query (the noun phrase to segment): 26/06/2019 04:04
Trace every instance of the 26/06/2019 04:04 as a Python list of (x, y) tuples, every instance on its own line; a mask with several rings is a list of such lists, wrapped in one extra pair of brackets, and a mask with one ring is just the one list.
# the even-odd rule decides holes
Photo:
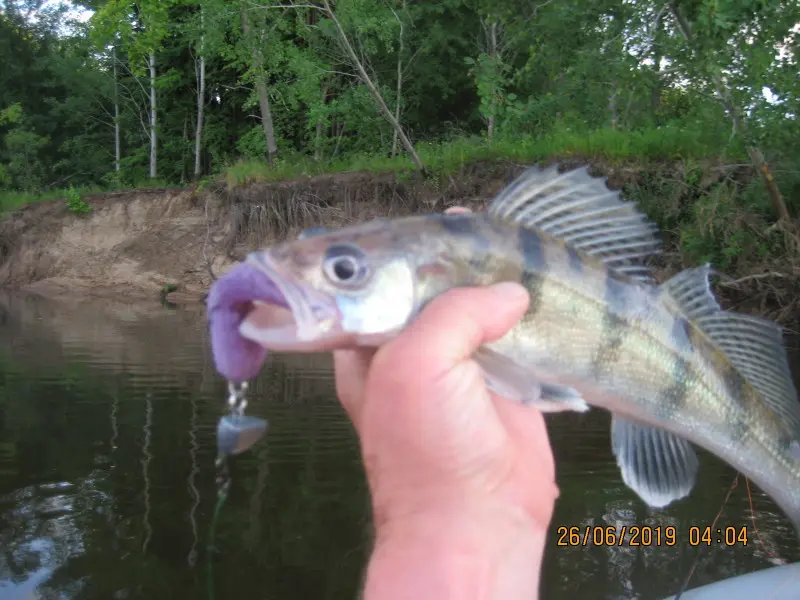
[[(588, 526), (557, 527), (557, 546), (624, 546), (674, 546), (679, 542), (675, 526), (634, 526), (630, 527), (598, 526)], [(690, 526), (686, 542), (691, 546), (719, 544), (727, 546), (741, 545), (746, 547), (748, 543), (747, 526), (718, 528)]]

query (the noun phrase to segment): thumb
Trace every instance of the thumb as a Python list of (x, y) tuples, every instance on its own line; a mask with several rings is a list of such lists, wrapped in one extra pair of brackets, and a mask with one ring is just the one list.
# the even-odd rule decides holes
[(502, 282), (491, 286), (453, 289), (434, 299), (409, 326), (403, 334), (388, 344), (381, 358), (400, 365), (404, 362), (401, 358), (425, 353), (427, 367), (434, 376), (450, 370), (453, 366), (470, 357), (482, 344), (496, 340), (506, 334), (520, 319), (528, 308), (530, 298), (526, 289), (516, 282)]

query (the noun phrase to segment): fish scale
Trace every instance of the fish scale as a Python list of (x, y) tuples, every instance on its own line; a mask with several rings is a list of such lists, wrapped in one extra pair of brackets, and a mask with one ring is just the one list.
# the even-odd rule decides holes
[[(612, 412), (611, 445), (624, 482), (648, 504), (658, 509), (689, 495), (699, 466), (693, 443), (707, 449), (752, 479), (782, 507), (800, 534), (800, 409), (779, 328), (769, 321), (721, 310), (710, 290), (708, 265), (685, 270), (658, 286), (646, 262), (660, 248), (655, 228), (635, 207), (583, 168), (562, 173), (552, 167), (528, 169), (490, 203), (487, 213), (419, 216), (370, 222), (336, 230), (314, 230), (295, 240), (253, 253), (247, 259), (248, 272), (239, 271), (216, 282), (209, 309), (219, 315), (211, 330), (215, 357), (230, 379), (239, 364), (252, 364), (253, 360), (233, 361), (227, 355), (247, 357), (250, 346), (239, 345), (229, 328), (236, 321), (241, 340), (267, 350), (310, 351), (381, 345), (399, 333), (433, 299), (452, 288), (508, 281), (520, 282), (530, 293), (530, 305), (520, 321), (503, 337), (481, 347), (472, 357), (482, 370), (488, 386), (498, 394), (545, 411), (587, 411), (591, 405)], [(270, 326), (269, 312), (276, 306), (288, 307), (294, 318), (293, 326)], [(270, 289), (251, 299), (261, 301), (243, 313), (238, 278), (251, 290)], [(257, 272), (264, 280), (254, 286)], [(239, 303), (225, 305), (228, 297)]]

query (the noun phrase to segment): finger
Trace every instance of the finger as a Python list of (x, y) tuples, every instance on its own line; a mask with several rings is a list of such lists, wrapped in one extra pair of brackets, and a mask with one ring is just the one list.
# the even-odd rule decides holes
[(500, 338), (516, 324), (527, 309), (529, 302), (527, 290), (519, 284), (511, 282), (503, 282), (492, 286), (453, 289), (433, 300), (406, 330), (403, 335), (390, 342), (382, 350), (379, 360), (403, 365), (403, 357), (424, 353), (426, 357), (426, 367), (440, 373), (450, 369), (456, 364), (470, 357), (480, 345)]
[(455, 214), (468, 213), (473, 212), (468, 208), (459, 206), (456, 206), (448, 208), (443, 212), (446, 214)]
[(350, 418), (356, 426), (358, 422), (364, 397), (364, 388), (366, 379), (375, 350), (371, 348), (360, 348), (356, 349), (337, 350), (333, 352), (335, 375), (336, 392), (340, 402)]

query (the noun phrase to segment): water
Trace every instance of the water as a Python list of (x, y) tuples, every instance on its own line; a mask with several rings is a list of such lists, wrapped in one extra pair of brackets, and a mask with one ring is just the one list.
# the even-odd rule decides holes
[[(262, 375), (251, 387), (249, 413), (271, 421), (266, 440), (233, 461), (231, 492), (219, 513), (213, 549), (209, 549), (209, 529), (217, 500), (214, 467), (216, 422), (222, 411), (227, 387), (212, 369), (202, 310), (128, 305), (105, 301), (51, 302), (29, 297), (0, 296), (0, 600), (178, 598), (355, 599), (370, 545), (369, 504), (353, 430), (336, 401), (328, 356), (273, 357)], [(736, 472), (712, 456), (701, 454), (701, 476), (690, 498), (658, 513), (648, 510), (621, 482), (609, 448), (607, 413), (592, 411), (586, 415), (548, 416), (561, 490), (544, 563), (543, 598), (657, 599), (676, 592), (697, 558), (691, 587), (774, 565), (775, 559), (800, 560), (800, 550), (788, 521), (762, 492), (752, 487), (752, 498), (761, 544), (754, 533), (744, 479), (740, 479), (720, 517), (718, 527), (748, 528), (748, 545), (697, 547), (688, 545), (689, 527), (711, 525), (734, 479)], [(584, 525), (675, 527), (676, 545), (620, 546), (559, 547), (559, 528)]]

